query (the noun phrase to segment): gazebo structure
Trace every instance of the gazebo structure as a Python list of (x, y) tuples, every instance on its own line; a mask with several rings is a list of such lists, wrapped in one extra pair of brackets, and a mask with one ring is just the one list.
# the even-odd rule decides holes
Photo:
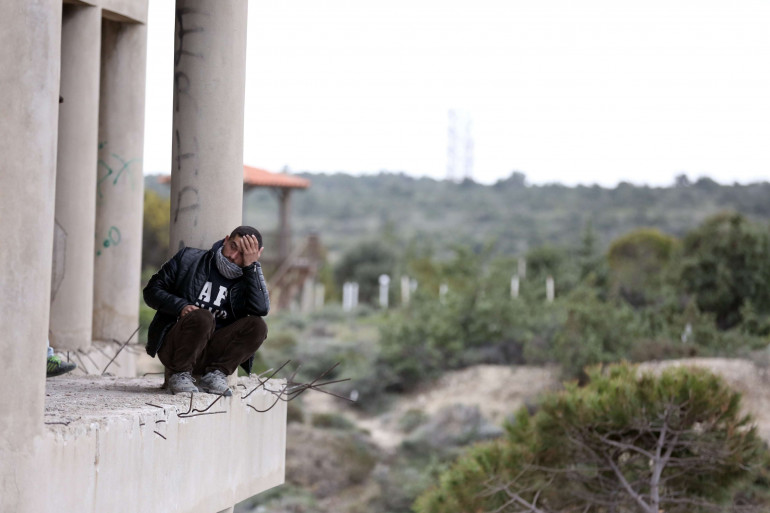
[(244, 194), (253, 188), (269, 188), (276, 194), (279, 204), (279, 217), (277, 259), (279, 265), (288, 258), (291, 246), (290, 206), (291, 192), (295, 189), (307, 189), (310, 185), (310, 181), (303, 178), (283, 173), (277, 173), (254, 167), (244, 165)]
[(269, 187), (278, 198), (278, 251), (265, 255), (262, 262), (271, 296), (273, 307), (282, 310), (291, 307), (297, 300), (304, 311), (310, 309), (315, 302), (314, 285), (321, 254), (320, 243), (317, 235), (312, 234), (294, 248), (291, 243), (291, 194), (294, 189), (307, 189), (310, 185), (310, 180), (283, 173), (277, 173), (249, 166), (243, 166), (243, 193), (258, 187)]
[(291, 203), (291, 194), (294, 189), (306, 189), (311, 185), (309, 180), (284, 173), (277, 173), (249, 166), (244, 166), (244, 193), (255, 188), (269, 188), (275, 193), (279, 203), (279, 224), (277, 234), (277, 250), (265, 255), (262, 261), (271, 295), (273, 306), (277, 309), (288, 309), (296, 299), (304, 310), (312, 308), (314, 283), (320, 259), (320, 243), (317, 235), (311, 235), (294, 249), (291, 243), (291, 223), (290, 219)]

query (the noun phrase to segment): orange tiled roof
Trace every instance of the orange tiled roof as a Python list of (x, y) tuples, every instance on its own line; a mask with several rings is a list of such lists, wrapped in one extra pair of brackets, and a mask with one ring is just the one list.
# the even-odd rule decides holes
[[(277, 173), (244, 165), (244, 185), (259, 187), (301, 188), (304, 189), (309, 187), (311, 182), (309, 180), (299, 177), (282, 173)], [(164, 175), (159, 178), (159, 183), (170, 183), (171, 179), (170, 175)]]
[(300, 188), (304, 189), (310, 187), (310, 181), (306, 179), (299, 177), (282, 173), (276, 173), (261, 169), (244, 165), (244, 184), (252, 186), (263, 187)]

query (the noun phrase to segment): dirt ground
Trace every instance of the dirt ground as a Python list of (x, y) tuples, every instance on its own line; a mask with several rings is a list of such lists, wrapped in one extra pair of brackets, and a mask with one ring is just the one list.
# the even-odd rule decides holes
[(540, 393), (559, 387), (558, 369), (545, 367), (479, 365), (458, 371), (449, 372), (436, 381), (420, 387), (417, 391), (399, 397), (389, 410), (378, 415), (366, 415), (345, 407), (341, 401), (330, 396), (316, 393), (308, 394), (303, 404), (312, 413), (336, 412), (345, 416), (360, 428), (369, 432), (374, 442), (384, 449), (395, 449), (405, 436), (398, 423), (406, 412), (417, 409), (431, 416), (446, 406), (457, 404), (478, 406), (483, 416), (500, 426), (506, 416), (528, 402), (534, 402)]
[[(373, 441), (385, 450), (397, 448), (405, 435), (399, 428), (399, 421), (408, 410), (420, 410), (430, 415), (449, 405), (458, 404), (477, 406), (485, 417), (500, 426), (506, 417), (523, 405), (536, 403), (540, 394), (560, 388), (558, 368), (548, 367), (479, 365), (458, 371), (449, 372), (437, 381), (424, 385), (417, 391), (400, 397), (387, 412), (376, 415), (365, 415), (345, 407), (342, 402), (327, 395), (315, 393), (306, 394), (303, 405), (311, 412), (335, 412), (343, 415), (370, 433)], [(755, 418), (760, 436), (770, 443), (770, 372), (768, 368), (748, 360), (712, 358), (699, 358), (646, 363), (639, 368), (656, 370), (675, 365), (688, 365), (707, 368), (723, 377), (727, 383), (742, 393), (744, 410)]]

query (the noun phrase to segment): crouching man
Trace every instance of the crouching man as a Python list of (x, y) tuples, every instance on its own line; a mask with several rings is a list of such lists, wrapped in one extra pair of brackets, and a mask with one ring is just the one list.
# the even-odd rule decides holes
[[(263, 250), (262, 237), (258, 230), (249, 226), (240, 226), (222, 240), (218, 241), (208, 251), (194, 248), (183, 248), (150, 279), (143, 291), (145, 303), (157, 311), (148, 331), (147, 353), (151, 356), (157, 355), (166, 368), (167, 386), (173, 394), (201, 391), (228, 396), (232, 394), (225, 378), (240, 366), (250, 373), (255, 353), (267, 336), (267, 326), (262, 318), (269, 312), (269, 296), (259, 261)], [(194, 376), (200, 376), (196, 384)]]

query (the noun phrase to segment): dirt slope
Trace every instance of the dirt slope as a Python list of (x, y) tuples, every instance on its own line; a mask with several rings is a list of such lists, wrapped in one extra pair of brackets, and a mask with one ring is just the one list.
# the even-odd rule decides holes
[[(425, 385), (417, 391), (398, 398), (389, 410), (376, 415), (364, 415), (346, 408), (340, 401), (324, 394), (308, 394), (303, 405), (311, 412), (336, 412), (344, 415), (371, 434), (372, 440), (383, 449), (393, 449), (399, 445), (405, 435), (399, 428), (399, 422), (405, 413), (411, 410), (419, 410), (429, 415), (433, 415), (444, 407), (454, 404), (478, 406), (485, 418), (500, 426), (507, 415), (515, 411), (522, 405), (536, 402), (539, 395), (545, 392), (558, 389), (560, 385), (558, 369), (554, 367), (545, 367), (480, 365), (457, 371), (449, 372), (437, 381)], [(689, 365), (707, 368), (723, 377), (727, 383), (743, 394), (744, 409), (755, 418), (760, 435), (770, 442), (770, 370), (765, 366), (744, 359), (697, 358), (642, 364), (641, 369), (660, 369), (674, 365)]]

